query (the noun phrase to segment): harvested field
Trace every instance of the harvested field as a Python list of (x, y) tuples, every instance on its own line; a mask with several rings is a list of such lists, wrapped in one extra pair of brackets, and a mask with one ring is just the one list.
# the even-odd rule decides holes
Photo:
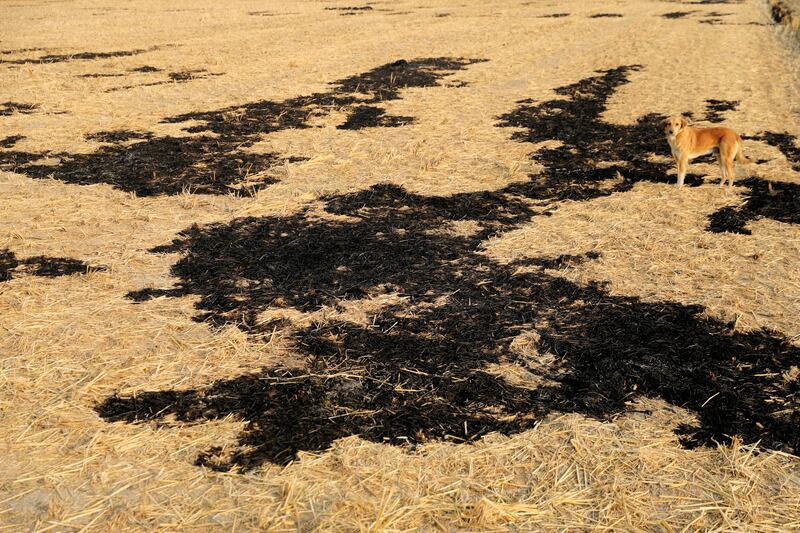
[[(790, 531), (800, 529), (800, 55), (766, 0), (551, 2), (253, 2), (77, 2), (6, 3), (0, 13), (10, 23), (0, 30), (0, 397), (0, 531), (471, 530)], [(732, 126), (742, 135), (749, 164), (738, 166), (734, 192), (718, 189), (719, 169), (713, 157), (697, 158), (681, 191), (660, 121), (679, 112), (699, 126)]]

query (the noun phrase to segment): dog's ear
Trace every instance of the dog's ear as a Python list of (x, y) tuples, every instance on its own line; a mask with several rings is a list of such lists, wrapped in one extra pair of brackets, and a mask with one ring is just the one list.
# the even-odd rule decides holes
[(685, 116), (681, 116), (681, 122), (680, 120), (681, 128), (685, 128), (688, 127), (688, 121)]
[(670, 120), (668, 116), (667, 118), (664, 118), (660, 123), (661, 126), (665, 126), (669, 124)]

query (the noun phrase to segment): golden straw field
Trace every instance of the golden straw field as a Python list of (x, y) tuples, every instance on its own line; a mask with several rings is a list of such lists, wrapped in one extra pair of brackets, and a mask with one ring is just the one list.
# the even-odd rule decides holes
[[(790, 29), (775, 23), (767, 0), (427, 1), (232, 0), (227, 2), (12, 0), (0, 2), (0, 450), (0, 531), (797, 531), (800, 526), (800, 47)], [(712, 157), (695, 159), (680, 190), (661, 121), (681, 113), (696, 127), (728, 126), (742, 135), (748, 163), (737, 165), (733, 192), (718, 188), (720, 169)]]

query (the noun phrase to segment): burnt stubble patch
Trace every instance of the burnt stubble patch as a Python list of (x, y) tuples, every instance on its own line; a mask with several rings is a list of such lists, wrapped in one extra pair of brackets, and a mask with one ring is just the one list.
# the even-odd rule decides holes
[(12, 148), (15, 144), (26, 137), (22, 135), (11, 135), (0, 139), (0, 148)]
[(762, 218), (768, 218), (785, 223), (800, 224), (800, 185), (789, 183), (771, 182), (755, 177), (742, 180), (741, 184), (750, 190), (744, 194), (745, 198), (744, 203), (737, 207), (724, 207), (709, 216), (708, 230), (717, 233), (728, 232), (748, 235), (752, 232), (745, 227), (748, 222)]
[[(483, 253), (487, 239), (548, 213), (554, 200), (586, 200), (630, 188), (636, 180), (665, 181), (668, 164), (652, 163), (652, 155), (667, 153), (657, 114), (646, 115), (632, 125), (609, 124), (600, 118), (610, 97), (640, 66), (617, 67), (556, 90), (557, 98), (539, 103), (524, 99), (499, 125), (518, 128), (512, 137), (523, 142), (557, 141), (531, 155), (545, 170), (497, 191), (470, 192), (438, 197), (413, 194), (396, 185), (380, 184), (360, 192), (322, 197), (323, 212), (309, 210), (289, 216), (251, 217), (184, 230), (174, 241), (151, 251), (181, 254), (170, 272), (180, 281), (172, 288), (144, 288), (127, 296), (138, 303), (154, 297), (197, 296), (198, 319), (216, 327), (234, 325), (258, 339), (279, 330), (290, 337), (306, 368), (267, 367), (200, 388), (110, 396), (95, 408), (106, 421), (161, 424), (201, 423), (231, 415), (247, 422), (234, 447), (212, 446), (197, 457), (197, 464), (220, 470), (255, 468), (265, 462), (286, 464), (300, 451), (322, 451), (338, 438), (353, 435), (375, 442), (412, 446), (431, 440), (470, 442), (492, 431), (510, 434), (529, 429), (550, 412), (574, 412), (602, 419), (618, 415), (637, 397), (656, 397), (696, 413), (698, 424), (680, 427), (680, 437), (687, 446), (728, 441), (737, 434), (747, 442), (796, 453), (800, 450), (800, 392), (797, 382), (783, 377), (800, 363), (800, 350), (776, 331), (736, 332), (732, 325), (706, 316), (702, 307), (611, 295), (601, 283), (579, 285), (556, 275), (559, 270), (602, 259), (601, 253), (531, 258), (504, 264)], [(287, 308), (305, 313), (342, 309), (351, 303), (392, 295), (364, 324), (337, 318), (300, 324), (271, 313)], [(366, 87), (373, 104), (394, 95), (371, 76), (339, 81), (340, 86)], [(510, 364), (528, 371), (536, 384), (527, 388), (512, 384), (489, 369)], [(521, 350), (513, 343), (522, 333), (534, 340), (532, 349)], [(225, 133), (225, 123), (199, 116), (214, 133)]]
[(132, 140), (147, 139), (153, 138), (153, 134), (149, 132), (145, 132), (128, 130), (114, 130), (110, 131), (101, 131), (85, 135), (84, 139), (113, 144)]
[(14, 253), (8, 249), (0, 250), (0, 282), (6, 282), (16, 277), (25, 276), (54, 277), (85, 273), (90, 270), (99, 271), (107, 270), (105, 266), (91, 266), (82, 261), (76, 259), (59, 257), (39, 256), (30, 257), (25, 259), (18, 259)]
[[(601, 71), (597, 75), (554, 90), (559, 98), (538, 103), (523, 99), (515, 110), (500, 117), (501, 121), (497, 126), (520, 128), (511, 137), (516, 140), (530, 143), (555, 142), (556, 147), (538, 149), (531, 157), (546, 168), (541, 174), (532, 175), (530, 181), (511, 185), (506, 190), (537, 200), (586, 200), (630, 189), (637, 181), (670, 182), (676, 178), (666, 176), (673, 164), (653, 162), (653, 156), (669, 154), (668, 145), (662, 133), (660, 123), (664, 116), (656, 114), (648, 114), (641, 117), (633, 125), (622, 125), (605, 122), (602, 117), (609, 99), (619, 87), (628, 83), (630, 74), (641, 69), (641, 65), (629, 65)], [(690, 186), (702, 183), (700, 176), (689, 174), (686, 181)]]
[(759, 140), (764, 142), (779, 149), (789, 162), (793, 170), (800, 172), (800, 145), (798, 145), (797, 136), (785, 132), (779, 133), (777, 132), (765, 131), (756, 135), (745, 138), (755, 140)]
[[(163, 46), (155, 46), (145, 49), (140, 49), (116, 51), (104, 52), (79, 52), (68, 54), (49, 54), (31, 58), (0, 59), (0, 64), (39, 64), (58, 63), (76, 61), (82, 61), (123, 57), (134, 56), (161, 49)], [(32, 51), (40, 49), (28, 49)]]
[[(557, 147), (538, 149), (531, 157), (546, 168), (542, 173), (530, 176), (530, 181), (510, 185), (502, 190), (539, 201), (572, 200), (585, 200), (628, 190), (638, 181), (673, 182), (676, 177), (666, 175), (675, 165), (671, 162), (655, 162), (654, 156), (667, 156), (669, 151), (660, 123), (664, 116), (656, 114), (648, 114), (641, 117), (632, 125), (609, 124), (601, 118), (609, 99), (620, 86), (629, 83), (629, 74), (643, 68), (637, 64), (597, 72), (599, 76), (586, 78), (574, 84), (554, 89), (560, 98), (537, 103), (528, 99), (519, 101), (520, 107), (502, 117), (499, 126), (520, 128), (511, 138), (524, 142), (534, 143), (557, 141)], [(785, 184), (774, 187), (777, 192), (768, 198), (766, 181), (755, 178), (736, 183), (751, 189), (746, 203), (738, 208), (723, 208), (710, 216), (708, 230), (714, 232), (728, 231), (749, 234), (745, 227), (748, 221), (761, 216), (788, 223), (797, 223), (798, 204), (796, 186)], [(800, 170), (800, 151), (793, 136), (787, 133), (763, 132), (747, 139), (763, 141), (778, 148), (787, 158), (794, 169)], [(707, 99), (705, 118), (711, 122), (722, 122), (724, 113), (737, 109), (739, 102), (731, 100)], [(702, 176), (688, 174), (686, 183), (694, 186), (702, 184)], [(694, 162), (716, 163), (715, 157), (705, 156)]]
[(0, 103), (0, 116), (8, 116), (15, 113), (26, 114), (34, 113), (39, 107), (37, 104), (20, 103), (18, 102), (9, 101)]
[[(284, 129), (309, 127), (309, 120), (340, 109), (348, 110), (347, 128), (392, 127), (410, 123), (411, 117), (388, 116), (378, 104), (400, 98), (400, 91), (409, 87), (437, 87), (441, 79), (482, 60), (457, 58), (424, 58), (397, 61), (333, 82), (329, 91), (278, 101), (264, 100), (207, 112), (194, 112), (163, 119), (167, 123), (198, 122), (183, 129), (193, 136), (184, 137), (152, 135), (137, 142), (127, 142), (138, 133), (127, 136), (120, 132), (99, 140), (109, 144), (89, 153), (50, 153), (0, 152), (0, 168), (40, 179), (51, 178), (75, 184), (106, 183), (142, 196), (179, 194), (186, 191), (207, 194), (224, 194), (243, 191), (252, 192), (275, 182), (274, 178), (263, 173), (277, 164), (298, 159), (273, 153), (255, 153), (248, 149), (267, 135)], [(204, 72), (173, 73), (171, 83), (187, 81)], [(45, 156), (60, 158), (56, 165), (35, 163)], [(19, 109), (19, 105), (0, 109), (10, 109), (9, 113)]]
[(719, 123), (725, 121), (722, 113), (733, 110), (736, 110), (741, 101), (712, 99), (706, 99), (706, 120), (713, 123)]
[(327, 11), (337, 11), (342, 16), (350, 16), (359, 15), (374, 11), (384, 11), (386, 10), (375, 9), (371, 6), (353, 6), (351, 7), (329, 7), (323, 8)]
[[(702, 307), (610, 295), (600, 284), (578, 285), (544, 271), (601, 259), (599, 253), (499, 263), (481, 251), (485, 240), (537, 215), (523, 199), (508, 192), (480, 192), (441, 197), (416, 196), (395, 185), (376, 185), (365, 191), (323, 198), (326, 211), (339, 217), (332, 219), (309, 211), (285, 217), (252, 217), (185, 230), (174, 242), (156, 251), (182, 253), (172, 272), (181, 282), (173, 289), (145, 289), (160, 296), (197, 295), (200, 319), (219, 326), (230, 324), (259, 335), (279, 328), (293, 337), (296, 350), (306, 359), (306, 369), (271, 367), (195, 389), (154, 391), (109, 397), (95, 408), (105, 420), (133, 423), (200, 423), (233, 415), (247, 422), (233, 449), (214, 445), (197, 457), (197, 464), (220, 470), (248, 470), (266, 462), (285, 464), (299, 451), (323, 451), (336, 439), (353, 434), (374, 442), (411, 446), (431, 440), (470, 442), (492, 431), (511, 434), (528, 429), (550, 412), (575, 412), (604, 419), (626, 410), (626, 403), (640, 396), (657, 397), (697, 413), (698, 426), (680, 428), (687, 444), (726, 442), (734, 435), (772, 448), (800, 451), (798, 384), (784, 380), (781, 373), (800, 363), (800, 351), (777, 333), (762, 331), (745, 334), (733, 331), (731, 325), (704, 316)], [(258, 318), (266, 311), (287, 308), (309, 312), (383, 294), (400, 297), (378, 310), (366, 324), (334, 319), (311, 326)], [(487, 371), (495, 364), (520, 366), (542, 381), (536, 388), (518, 387)], [(525, 331), (538, 334), (534, 351), (519, 352), (511, 343)], [(453, 222), (474, 221), (473, 233), (440, 231)]]
[(665, 13), (661, 15), (662, 18), (671, 19), (678, 19), (686, 17), (698, 11), (675, 11), (671, 12)]
[(354, 130), (370, 127), (396, 127), (409, 124), (413, 122), (413, 117), (386, 115), (385, 110), (372, 106), (357, 106), (350, 114), (345, 122), (336, 128)]

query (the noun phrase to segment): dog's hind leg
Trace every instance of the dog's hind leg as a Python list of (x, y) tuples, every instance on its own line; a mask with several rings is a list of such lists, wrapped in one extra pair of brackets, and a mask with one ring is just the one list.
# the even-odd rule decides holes
[(685, 179), (687, 169), (688, 161), (688, 155), (682, 153), (678, 161), (678, 174), (676, 187), (680, 188), (682, 187)]
[(719, 156), (720, 166), (722, 173), (722, 179), (720, 183), (721, 188), (727, 180), (728, 183), (728, 191), (732, 190), (735, 174), (733, 163), (739, 149), (738, 143), (731, 146), (727, 144), (721, 144), (719, 148)]
[(732, 191), (735, 175), (735, 171), (733, 161), (733, 157), (725, 159), (726, 172), (728, 180), (728, 191)]
[(724, 159), (722, 153), (718, 151), (716, 154), (718, 162), (720, 169), (720, 176), (721, 174), (719, 186), (721, 189), (725, 184), (728, 178), (727, 171)]

